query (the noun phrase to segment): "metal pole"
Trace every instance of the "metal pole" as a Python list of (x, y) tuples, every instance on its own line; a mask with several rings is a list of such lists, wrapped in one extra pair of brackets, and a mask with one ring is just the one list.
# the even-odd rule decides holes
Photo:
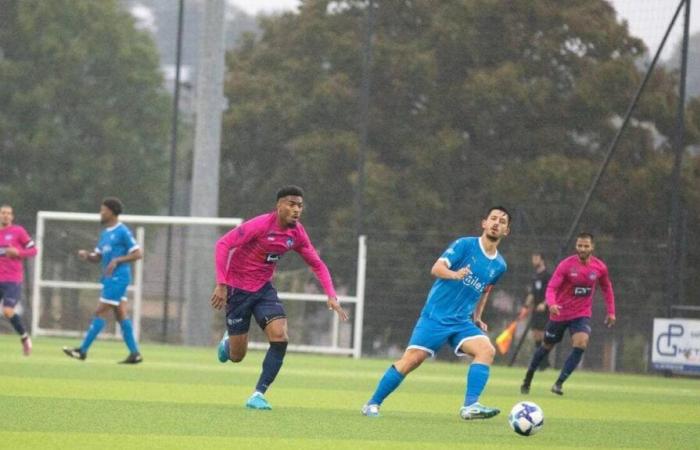
[[(134, 281), (133, 285), (134, 289), (134, 301), (132, 314), (134, 327), (134, 334), (137, 341), (140, 341), (141, 333), (142, 302), (143, 296), (143, 283), (144, 259), (140, 259), (135, 262), (134, 269)], [(136, 228), (136, 239), (142, 250), (145, 248), (145, 229), (142, 225)]]
[(362, 339), (364, 312), (366, 269), (367, 252), (366, 243), (366, 236), (362, 235), (358, 237), (358, 263), (357, 270), (356, 291), (355, 295), (356, 301), (353, 336), (353, 357), (357, 359), (361, 357), (362, 349)]
[(650, 65), (643, 80), (626, 112), (624, 120), (608, 149), (606, 156), (587, 193), (583, 203), (576, 216), (567, 234), (566, 240), (563, 242), (558, 259), (564, 254), (570, 243), (584, 213), (596, 188), (610, 161), (613, 154), (618, 147), (618, 143), (630, 120), (633, 112), (644, 89), (654, 69), (667, 40), (667, 39), (686, 0), (681, 0)]
[[(226, 2), (222, 0), (209, 0), (204, 2), (205, 10), (199, 38), (199, 60), (198, 64), (195, 138), (190, 205), (191, 216), (215, 217), (218, 215), (221, 129), (224, 105), (225, 37), (225, 20)], [(206, 229), (190, 229), (187, 238), (186, 262), (187, 266), (187, 283), (183, 325), (184, 343), (190, 345), (200, 345), (209, 344), (212, 337), (212, 322), (214, 315), (206, 300), (214, 285), (213, 247), (217, 237), (215, 228), (211, 227)]]
[(366, 154), (368, 145), (369, 109), (371, 82), (372, 50), (372, 40), (374, 29), (374, 0), (369, 0), (367, 4), (367, 8), (365, 34), (363, 49), (362, 68), (362, 80), (360, 96), (360, 138), (357, 170), (358, 170), (357, 192), (355, 198), (355, 212), (356, 236), (362, 235), (364, 231), (363, 214), (364, 209), (365, 169)]
[(682, 234), (681, 223), (682, 191), (681, 168), (685, 142), (685, 104), (689, 35), (690, 9), (690, 0), (685, 0), (680, 3), (685, 3), (684, 30), (682, 46), (679, 93), (677, 112), (676, 132), (673, 140), (674, 154), (674, 159), (671, 177), (671, 214), (669, 226), (668, 242), (669, 258), (668, 270), (667, 311), (669, 318), (671, 313), (671, 305), (679, 301), (681, 279), (680, 275), (681, 267), (681, 246)]
[(37, 220), (35, 242), (37, 250), (37, 254), (35, 258), (32, 288), (32, 318), (31, 333), (33, 337), (39, 335), (39, 313), (41, 306), (41, 302), (40, 298), (41, 292), (41, 284), (43, 264), (43, 250), (45, 227), (44, 218), (40, 210), (37, 214)]
[[(184, 0), (179, 0), (178, 15), (177, 41), (175, 75), (171, 134), (170, 163), (169, 194), (169, 203), (168, 212), (169, 216), (175, 215), (175, 183), (177, 168), (178, 129), (179, 119), (180, 76), (184, 19)], [(167, 231), (165, 258), (163, 315), (161, 335), (162, 341), (167, 342), (168, 332), (170, 291), (170, 278), (173, 232), (173, 226), (169, 225)]]

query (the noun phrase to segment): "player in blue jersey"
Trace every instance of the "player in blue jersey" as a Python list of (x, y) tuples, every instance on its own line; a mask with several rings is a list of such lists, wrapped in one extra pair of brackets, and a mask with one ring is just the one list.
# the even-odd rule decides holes
[(100, 217), (101, 223), (104, 227), (94, 251), (79, 250), (78, 255), (81, 260), (101, 263), (102, 274), (100, 280), (102, 285), (102, 289), (98, 307), (80, 347), (74, 348), (63, 347), (64, 353), (70, 357), (85, 361), (90, 346), (106, 324), (106, 318), (110, 312), (113, 313), (121, 328), (124, 341), (130, 352), (127, 358), (120, 363), (136, 364), (143, 361), (136, 342), (131, 321), (127, 317), (127, 298), (126, 293), (131, 277), (131, 263), (142, 258), (142, 252), (128, 227), (119, 221), (119, 217), (124, 207), (119, 199), (111, 197), (103, 200), (100, 210)]
[(445, 343), (449, 343), (457, 356), (468, 355), (474, 357), (468, 371), (465, 400), (459, 414), (465, 420), (490, 418), (498, 414), (500, 410), (481, 405), (478, 401), (489, 377), (490, 366), (493, 361), (495, 350), (489, 339), (484, 333), (488, 328), (481, 318), (490, 290), (507, 269), (506, 263), (496, 248), (509, 232), (511, 216), (505, 208), (498, 206), (490, 209), (481, 224), (483, 231), (480, 237), (462, 237), (453, 242), (436, 261), (430, 273), (437, 278), (430, 291), (425, 305), (415, 326), (407, 348), (403, 356), (386, 371), (369, 401), (362, 408), (362, 413), (367, 416), (378, 416), (381, 404), (401, 383), (407, 375), (421, 365), (426, 358), (434, 356)]

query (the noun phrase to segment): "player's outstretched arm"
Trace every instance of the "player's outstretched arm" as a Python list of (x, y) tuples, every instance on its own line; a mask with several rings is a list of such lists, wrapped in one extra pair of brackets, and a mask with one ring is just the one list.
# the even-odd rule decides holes
[(616, 323), (615, 308), (615, 303), (613, 287), (609, 277), (607, 268), (606, 266), (603, 275), (599, 278), (599, 282), (605, 303), (606, 304), (607, 314), (606, 318), (604, 322), (608, 327), (612, 327)]
[(341, 321), (347, 321), (349, 317), (348, 313), (343, 309), (338, 300), (337, 297), (328, 297), (327, 304), (329, 310), (335, 311)]
[(488, 330), (488, 325), (482, 321), (481, 317), (486, 305), (487, 301), (489, 295), (491, 290), (491, 286), (488, 286), (484, 291), (478, 303), (475, 308), (474, 313), (474, 324), (478, 326), (482, 331), (487, 332)]

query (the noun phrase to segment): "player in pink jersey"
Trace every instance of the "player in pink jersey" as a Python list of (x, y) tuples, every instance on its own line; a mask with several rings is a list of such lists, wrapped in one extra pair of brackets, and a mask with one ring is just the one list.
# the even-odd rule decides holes
[(32, 348), (32, 342), (22, 322), (20, 315), (15, 312), (15, 308), (21, 297), (23, 277), (23, 260), (36, 255), (37, 251), (33, 241), (25, 229), (19, 225), (13, 225), (14, 216), (13, 209), (10, 205), (5, 204), (0, 207), (0, 303), (3, 307), (3, 314), (10, 322), (21, 338), (24, 355), (29, 356)]
[(212, 305), (217, 311), (226, 307), (227, 331), (219, 345), (218, 354), (220, 362), (241, 362), (247, 353), (250, 322), (252, 315), (266, 335), (270, 345), (262, 365), (262, 371), (254, 393), (247, 401), (246, 407), (254, 409), (271, 409), (264, 395), (281, 368), (288, 343), (286, 313), (271, 282), (277, 262), (287, 251), (295, 250), (312, 269), (328, 297), (327, 306), (338, 314), (341, 320), (347, 320), (347, 314), (339, 304), (328, 268), (318, 255), (304, 228), (299, 221), (303, 210), (303, 191), (295, 186), (287, 186), (278, 191), (275, 211), (255, 217), (231, 230), (217, 241), (215, 251), (216, 285), (211, 300)]
[(561, 341), (568, 327), (572, 340), (572, 351), (565, 362), (558, 379), (550, 390), (557, 395), (563, 395), (562, 385), (578, 365), (588, 344), (591, 331), (590, 321), (592, 313), (592, 303), (596, 284), (600, 284), (607, 310), (607, 315), (604, 322), (609, 327), (613, 326), (616, 320), (613, 288), (608, 275), (608, 269), (604, 262), (592, 255), (594, 248), (594, 239), (592, 234), (584, 232), (579, 234), (576, 241), (576, 255), (572, 255), (560, 262), (550, 280), (546, 292), (546, 302), (549, 308), (550, 316), (546, 327), (543, 345), (536, 349), (529, 366), (521, 388), (521, 393), (525, 394), (529, 393), (533, 376), (540, 363), (557, 343)]

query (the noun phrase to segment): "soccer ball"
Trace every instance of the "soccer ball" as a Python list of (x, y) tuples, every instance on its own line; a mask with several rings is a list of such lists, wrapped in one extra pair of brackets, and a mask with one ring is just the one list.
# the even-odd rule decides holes
[(544, 415), (542, 410), (539, 406), (532, 402), (524, 401), (516, 404), (512, 409), (508, 418), (511, 428), (518, 434), (524, 436), (529, 436), (535, 434), (543, 427), (544, 421)]

